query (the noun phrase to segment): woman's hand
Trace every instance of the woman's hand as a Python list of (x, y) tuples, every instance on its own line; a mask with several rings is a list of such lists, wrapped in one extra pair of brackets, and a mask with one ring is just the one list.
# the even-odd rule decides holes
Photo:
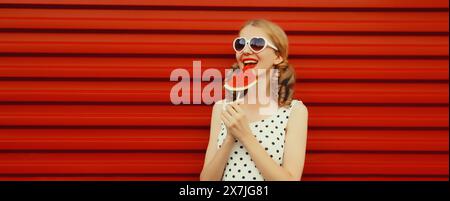
[(228, 143), (234, 144), (236, 140), (236, 138), (231, 134), (229, 133), (231, 132), (228, 132), (223, 143), (223, 144)]
[(239, 103), (234, 102), (227, 105), (225, 110), (221, 113), (221, 118), (228, 130), (228, 134), (230, 134), (241, 141), (244, 138), (252, 135), (246, 115), (239, 105)]

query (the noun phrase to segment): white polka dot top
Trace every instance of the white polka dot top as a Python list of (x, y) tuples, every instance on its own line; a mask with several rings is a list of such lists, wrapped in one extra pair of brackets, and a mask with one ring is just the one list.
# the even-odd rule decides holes
[[(270, 117), (255, 122), (249, 123), (250, 128), (255, 137), (273, 160), (281, 166), (283, 160), (286, 126), (289, 118), (290, 112), (293, 106), (300, 103), (303, 104), (302, 101), (292, 100), (291, 105), (287, 107), (281, 107)], [(230, 153), (223, 175), (222, 180), (227, 181), (245, 180), (246, 181), (263, 181), (264, 179), (242, 143), (237, 140)], [(221, 122), (221, 130), (218, 139), (218, 148), (220, 148), (227, 134), (227, 130), (223, 122)]]

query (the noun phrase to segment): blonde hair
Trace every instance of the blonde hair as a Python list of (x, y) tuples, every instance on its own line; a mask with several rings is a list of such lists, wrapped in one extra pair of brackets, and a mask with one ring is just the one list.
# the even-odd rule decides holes
[[(276, 24), (270, 21), (263, 19), (254, 19), (248, 21), (241, 27), (240, 31), (244, 28), (248, 26), (252, 26), (257, 27), (263, 29), (273, 43), (278, 49), (276, 52), (277, 55), (282, 57), (283, 61), (279, 64), (273, 66), (276, 70), (277, 68), (279, 72), (278, 83), (278, 103), (281, 107), (290, 105), (293, 99), (294, 91), (294, 87), (296, 79), (295, 74), (295, 70), (292, 65), (288, 64), (288, 39), (286, 34), (282, 28)], [(232, 66), (233, 71), (239, 69), (238, 63), (234, 63)], [(233, 93), (233, 101), (237, 98), (235, 93)]]

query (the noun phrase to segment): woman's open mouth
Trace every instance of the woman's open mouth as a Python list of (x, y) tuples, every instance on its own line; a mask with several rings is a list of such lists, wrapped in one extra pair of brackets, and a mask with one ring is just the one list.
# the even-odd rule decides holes
[(246, 70), (255, 68), (258, 62), (258, 60), (250, 58), (246, 58), (242, 60), (243, 64), (244, 67), (243, 68), (244, 73)]

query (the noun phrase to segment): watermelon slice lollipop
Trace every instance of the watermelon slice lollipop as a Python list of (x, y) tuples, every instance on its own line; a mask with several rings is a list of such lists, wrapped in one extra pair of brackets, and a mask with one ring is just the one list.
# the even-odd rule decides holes
[(251, 87), (257, 83), (257, 79), (253, 69), (248, 69), (248, 70), (244, 68), (244, 71), (240, 71), (236, 73), (234, 73), (230, 79), (224, 84), (224, 86), (227, 90), (234, 91), (242, 91), (247, 89)]

